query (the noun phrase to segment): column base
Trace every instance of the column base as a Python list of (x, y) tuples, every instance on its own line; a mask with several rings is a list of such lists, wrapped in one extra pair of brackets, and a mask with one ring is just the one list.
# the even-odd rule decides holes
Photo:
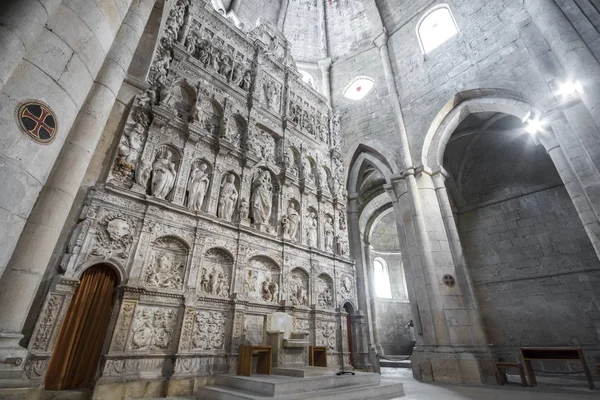
[[(25, 368), (25, 363), (28, 353), (27, 349), (20, 346), (19, 341), (23, 338), (23, 334), (4, 333), (0, 332), (0, 387), (10, 387), (19, 386), (18, 381), (26, 380)], [(15, 381), (12, 385), (10, 382)]]
[(432, 382), (478, 384), (495, 384), (495, 364), (496, 358), (491, 350), (486, 347), (460, 347), (438, 346), (415, 346), (411, 359), (414, 378), (421, 381)]

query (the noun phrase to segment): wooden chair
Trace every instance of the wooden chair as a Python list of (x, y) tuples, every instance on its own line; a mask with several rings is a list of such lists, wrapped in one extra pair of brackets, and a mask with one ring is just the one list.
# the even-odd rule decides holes
[(518, 370), (521, 381), (521, 386), (527, 387), (527, 382), (523, 368), (522, 364), (519, 362), (496, 362), (496, 375), (497, 383), (502, 386), (508, 382), (506, 374), (503, 369), (510, 368), (514, 368)]

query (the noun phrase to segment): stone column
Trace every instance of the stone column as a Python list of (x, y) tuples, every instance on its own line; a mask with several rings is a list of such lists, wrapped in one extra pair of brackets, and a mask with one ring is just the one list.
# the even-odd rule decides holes
[(387, 43), (388, 39), (387, 31), (384, 29), (382, 33), (374, 40), (374, 44), (378, 47), (382, 64), (388, 87), (388, 96), (393, 108), (397, 127), (401, 142), (400, 153), (403, 169), (407, 169), (412, 168), (413, 164), (410, 152), (410, 148), (398, 95), (388, 49)]
[(469, 317), (474, 335), (474, 344), (480, 346), (486, 346), (488, 343), (484, 328), (479, 306), (473, 286), (470, 272), (465, 259), (460, 239), (447, 190), (445, 186), (445, 178), (440, 172), (432, 177), (441, 213), (453, 258), (454, 265), (459, 283), (463, 289), (463, 295), (468, 298), (469, 308)]
[(102, 132), (148, 18), (155, 1), (143, 0), (134, 0), (88, 95), (74, 123), (57, 161), (23, 231), (12, 258), (0, 282), (0, 346), (4, 347), (0, 352), (0, 361), (14, 353), (23, 354), (24, 350), (17, 344), (21, 337), (22, 328), (59, 236)]
[(42, 32), (46, 24), (55, 13), (62, 1), (62, 0), (49, 1), (37, 0), (4, 0), (0, 6), (0, 54), (3, 54), (0, 58), (0, 90), (3, 88), (4, 84), (10, 77), (29, 49), (33, 45), (35, 40)]
[(332, 62), (331, 58), (327, 58), (319, 61), (318, 64), (320, 68), (322, 76), (323, 88), (324, 93), (328, 100), (329, 105), (331, 108), (331, 96), (330, 77), (330, 73)]
[(546, 41), (566, 71), (568, 76), (556, 78), (572, 78), (584, 83), (584, 91), (581, 95), (582, 100), (591, 113), (597, 127), (600, 128), (600, 64), (572, 24), (554, 0), (524, 0), (524, 6), (535, 24), (542, 33)]
[(348, 196), (348, 216), (349, 238), (350, 249), (353, 254), (351, 254), (356, 261), (356, 279), (358, 306), (360, 311), (364, 313), (367, 323), (368, 345), (374, 345), (375, 341), (373, 335), (373, 322), (369, 304), (370, 294), (368, 277), (367, 272), (367, 264), (363, 250), (363, 243), (359, 228), (359, 214), (358, 195), (352, 194)]
[(317, 6), (319, 17), (319, 27), (321, 47), (321, 51), (324, 56), (329, 56), (328, 37), (327, 30), (326, 17), (325, 0), (317, 0)]
[(378, 316), (376, 304), (376, 291), (374, 279), (374, 271), (372, 263), (371, 248), (371, 244), (363, 243), (363, 251), (367, 276), (368, 285), (370, 297), (367, 299), (370, 306), (371, 319), (372, 321), (371, 327), (374, 345), (378, 355), (383, 355), (383, 350), (381, 346), (378, 325)]
[(239, 9), (241, 2), (241, 0), (232, 0), (232, 2), (230, 6), (230, 11), (232, 11), (237, 15), (239, 15)]
[[(277, 29), (281, 32), (283, 32), (288, 8), (289, 0), (282, 0), (278, 14)], [(233, 0), (233, 2), (234, 6), (237, 2), (238, 3), (237, 8), (239, 8), (239, 1), (241, 0)], [(234, 8), (233, 4), (232, 6), (232, 10)]]

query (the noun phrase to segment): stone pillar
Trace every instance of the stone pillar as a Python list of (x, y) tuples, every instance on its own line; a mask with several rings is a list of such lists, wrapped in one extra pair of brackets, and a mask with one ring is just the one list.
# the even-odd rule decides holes
[(469, 317), (474, 335), (474, 344), (478, 346), (486, 346), (488, 342), (485, 332), (480, 310), (472, 282), (471, 275), (466, 262), (463, 251), (459, 235), (445, 183), (445, 178), (440, 172), (432, 177), (441, 213), (453, 258), (455, 270), (460, 284), (463, 289), (464, 296), (468, 298), (469, 308)]
[(322, 76), (323, 88), (324, 93), (328, 100), (329, 105), (331, 108), (331, 96), (330, 77), (330, 73), (332, 61), (330, 57), (322, 60), (318, 62), (320, 68)]
[(241, 2), (241, 0), (232, 0), (231, 6), (230, 7), (230, 11), (232, 11), (237, 15), (239, 15), (239, 9)]
[[(283, 33), (288, 8), (289, 0), (282, 0), (278, 14), (277, 29), (281, 32)], [(235, 4), (237, 3), (237, 8), (239, 8), (239, 4), (240, 0), (233, 0), (233, 2), (232, 9), (233, 9)]]
[(62, 0), (49, 1), (37, 0), (4, 0), (0, 6), (0, 53), (3, 57), (0, 57), (0, 90), (3, 88), (4, 84), (12, 74), (27, 52), (34, 43), (35, 39), (42, 33), (46, 24), (55, 13), (62, 1)]
[(75, 121), (58, 159), (32, 212), (12, 258), (0, 282), (0, 347), (0, 361), (16, 353), (21, 354), (25, 351), (18, 345), (24, 323), (61, 231), (102, 132), (123, 80), (155, 1), (141, 0), (134, 0), (129, 10), (80, 112)]
[(368, 303), (370, 306), (371, 319), (372, 321), (371, 326), (373, 341), (376, 351), (379, 356), (383, 355), (383, 350), (381, 346), (378, 325), (378, 316), (376, 304), (376, 291), (374, 279), (374, 271), (371, 258), (371, 244), (363, 243), (363, 253), (365, 262), (366, 272), (370, 297), (368, 299)]
[[(352, 254), (351, 255), (356, 261), (356, 279), (358, 306), (360, 311), (364, 313), (367, 324), (367, 339), (370, 346), (374, 346), (375, 341), (373, 335), (373, 322), (369, 304), (370, 294), (368, 277), (367, 272), (367, 262), (363, 253), (363, 243), (359, 228), (359, 214), (358, 195), (352, 194), (348, 196), (348, 216), (349, 238), (349, 246)], [(370, 357), (375, 355), (371, 352), (375, 349), (372, 347), (368, 347)]]
[(316, 0), (319, 17), (319, 22), (320, 42), (321, 51), (324, 56), (329, 56), (328, 37), (327, 30), (325, 0)]
[[(27, 0), (2, 0), (0, 8), (0, 72), (7, 62), (11, 66), (18, 61), (12, 58), (12, 51), (3, 51), (5, 45), (11, 47), (11, 39), (2, 35), (8, 30), (15, 34), (38, 29), (31, 26), (37, 24), (44, 29), (37, 38), (23, 39), (29, 44), (26, 52), (7, 81), (3, 82), (0, 104), (0, 115), (3, 144), (0, 148), (0, 180), (4, 189), (0, 194), (0, 225), (11, 226), (11, 229), (0, 229), (0, 276), (8, 263), (34, 205), (46, 181), (73, 123), (87, 96), (113, 42), (116, 32), (115, 28), (120, 26), (131, 0), (99, 2), (92, 6), (83, 6), (84, 0), (72, 0), (63, 4), (58, 0), (40, 0), (52, 17), (39, 19), (37, 1)], [(42, 145), (21, 130), (14, 114), (22, 102), (29, 100), (44, 102), (54, 111), (58, 125), (52, 142)], [(88, 26), (89, 21), (94, 21), (94, 30)], [(13, 30), (13, 24), (23, 24)]]
[(591, 113), (597, 127), (600, 128), (600, 64), (572, 24), (554, 0), (524, 0), (524, 6), (535, 24), (542, 33), (546, 41), (566, 71), (567, 77), (556, 77), (564, 79), (569, 78), (578, 80), (584, 84), (584, 91), (581, 95), (582, 100)]
[(374, 44), (378, 47), (382, 64), (388, 87), (388, 96), (393, 108), (397, 127), (401, 142), (400, 153), (403, 169), (407, 169), (412, 168), (413, 164), (410, 153), (410, 148), (407, 135), (397, 91), (392, 66), (390, 61), (389, 52), (387, 44), (388, 38), (387, 31), (384, 29), (382, 33), (374, 40)]

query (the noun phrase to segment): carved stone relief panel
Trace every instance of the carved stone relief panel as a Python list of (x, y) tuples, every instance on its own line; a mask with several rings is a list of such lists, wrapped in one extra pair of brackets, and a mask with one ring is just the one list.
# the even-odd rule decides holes
[(198, 310), (196, 313), (196, 318), (192, 342), (192, 350), (207, 351), (224, 350), (225, 340), (225, 333), (227, 321), (227, 314), (217, 311), (210, 311)]
[(221, 249), (215, 248), (207, 250), (204, 256), (201, 269), (199, 289), (201, 293), (222, 297), (229, 297), (229, 292), (230, 278), (234, 261), (232, 256), (227, 252)]
[(102, 210), (96, 223), (95, 244), (90, 252), (90, 256), (101, 256), (107, 258), (114, 258), (124, 262), (127, 258), (129, 254), (133, 240), (135, 219), (120, 212), (106, 210)]
[(337, 347), (337, 336), (336, 338), (337, 333), (336, 326), (335, 322), (323, 321), (318, 321), (317, 324), (316, 335), (316, 339), (317, 345), (327, 346), (329, 351), (336, 351)]
[(331, 277), (325, 274), (321, 274), (316, 278), (315, 290), (317, 298), (317, 304), (321, 307), (326, 308), (330, 308), (334, 307), (333, 288), (333, 283)]
[(309, 300), (308, 296), (309, 290), (308, 283), (309, 285), (309, 277), (306, 272), (299, 268), (295, 268), (295, 269), (291, 271), (291, 277), (288, 282), (289, 282), (289, 300), (292, 305), (299, 306), (309, 306)]
[(176, 334), (176, 326), (178, 314), (176, 309), (150, 306), (138, 306), (134, 319), (130, 338), (129, 349), (137, 351), (170, 351), (173, 343), (173, 339)]
[(171, 236), (165, 236), (157, 239), (153, 242), (151, 247), (148, 264), (146, 270), (145, 283), (150, 287), (177, 290), (182, 290), (185, 270), (187, 264), (188, 252), (187, 246), (178, 239)]
[(246, 297), (252, 300), (279, 303), (280, 285), (280, 268), (272, 261), (265, 257), (256, 257), (251, 259), (244, 272), (244, 283), (243, 292)]

